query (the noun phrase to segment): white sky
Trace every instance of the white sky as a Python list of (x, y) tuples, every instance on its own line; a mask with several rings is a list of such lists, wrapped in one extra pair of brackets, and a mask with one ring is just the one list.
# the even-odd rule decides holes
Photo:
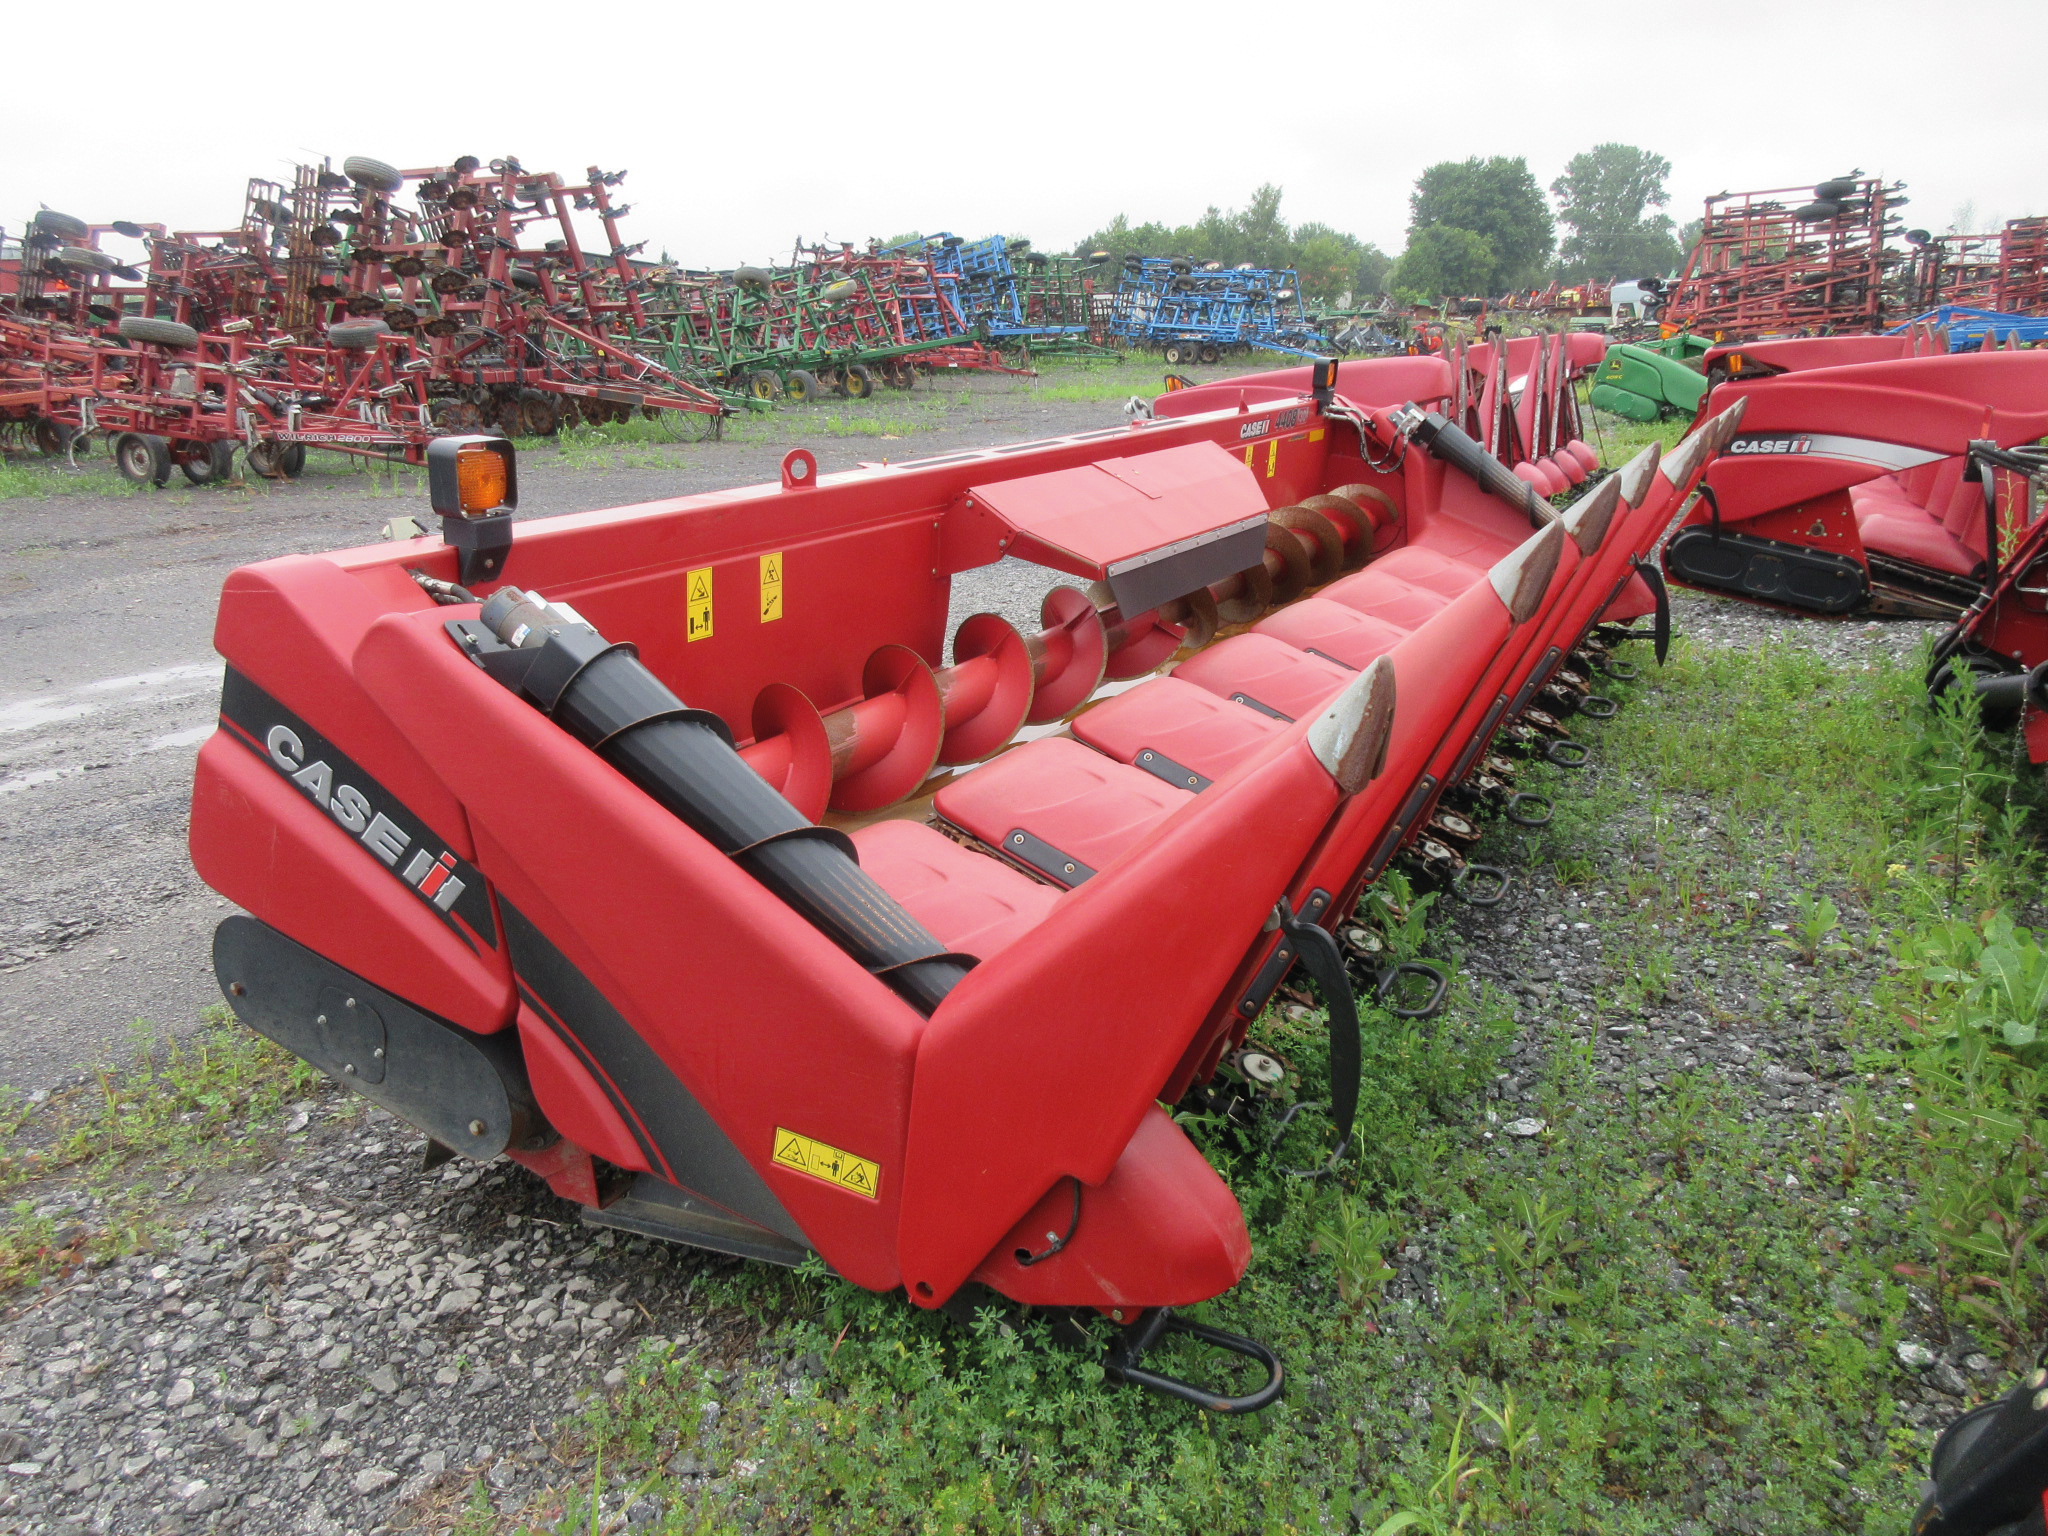
[(296, 161), (364, 153), (407, 168), (515, 154), (529, 170), (627, 169), (628, 237), (695, 267), (784, 259), (796, 237), (863, 240), (915, 231), (1026, 234), (1043, 250), (1065, 249), (1117, 213), (1176, 224), (1278, 181), (1289, 221), (1318, 220), (1399, 251), (1412, 179), (1434, 160), (1520, 153), (1546, 188), (1574, 152), (1611, 138), (1657, 151), (1673, 162), (1671, 214), (1683, 224), (1708, 193), (1811, 184), (1856, 168), (1909, 182), (1907, 221), (1940, 231), (1968, 203), (1979, 224), (2048, 210), (2048, 100), (2023, 63), (2048, 51), (2048, 0), (1980, 0), (1951, 10), (1892, 0), (1690, 6), (1511, 4), (1223, 6), (1192, 0), (1135, 8), (1008, 4), (745, 3), (432, 6), (369, 17), (307, 7), (218, 5), (165, 28), (160, 7), (115, 0), (93, 8), (94, 35), (148, 39), (111, 76), (84, 53), (44, 50), (10, 77), (0, 171), (0, 224), (15, 232), (41, 203), (96, 222), (124, 219), (208, 230), (236, 222), (249, 175), (285, 178)]

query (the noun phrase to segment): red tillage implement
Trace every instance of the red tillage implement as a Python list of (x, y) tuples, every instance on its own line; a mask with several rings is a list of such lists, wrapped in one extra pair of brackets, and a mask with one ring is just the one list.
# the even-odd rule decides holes
[[(515, 1158), (599, 1221), (784, 1263), (814, 1252), (850, 1281), (936, 1308), (990, 1293), (1106, 1328), (1113, 1374), (1224, 1411), (1261, 1407), (1280, 1391), (1280, 1365), (1263, 1346), (1173, 1314), (1230, 1289), (1250, 1258), (1236, 1199), (1163, 1108), (1224, 1071), (1296, 961), (1329, 1004), (1331, 1080), (1317, 1085), (1340, 1151), (1350, 1141), (1360, 1059), (1351, 970), (1332, 929), (1403, 848), (1478, 901), (1499, 884), (1462, 856), (1478, 828), (1440, 801), (1493, 798), (1530, 820), (1497, 737), (1573, 758), (1558, 713), (1590, 697), (1588, 635), (1734, 423), (1712, 423), (1660, 468), (1650, 451), (1559, 514), (1446, 416), (1460, 391), (1442, 358), (1328, 364), (1178, 393), (1130, 427), (826, 476), (795, 450), (778, 484), (517, 524), (510, 447), (492, 438), (437, 443), (428, 456), (445, 538), (262, 562), (228, 578), (215, 637), (229, 667), (219, 731), (200, 752), (191, 843), (201, 876), (243, 908), (216, 936), (219, 980), (242, 1019), (466, 1156)], [(1035, 634), (981, 614), (944, 639), (951, 577), (1013, 554), (1091, 583), (1052, 589)], [(1142, 1358), (1169, 1331), (1259, 1362), (1264, 1383), (1234, 1394), (1159, 1375)], [(1391, 1004), (1400, 972), (1357, 972)]]

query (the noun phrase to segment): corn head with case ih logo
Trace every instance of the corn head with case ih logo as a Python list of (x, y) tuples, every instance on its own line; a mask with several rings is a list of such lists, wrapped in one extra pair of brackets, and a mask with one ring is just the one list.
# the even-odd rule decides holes
[(1738, 399), (1746, 403), (1744, 426), (1708, 470), (1703, 490), (1663, 552), (1670, 579), (1696, 588), (1821, 615), (1885, 613), (1956, 619), (1998, 586), (2007, 559), (2035, 521), (2034, 505), (2008, 474), (1983, 474), (1986, 459), (1972, 451), (2019, 449), (2048, 433), (2048, 351), (1949, 352), (1946, 332), (1918, 325), (1885, 335), (1794, 338), (1718, 346), (1703, 357), (1710, 383), (1696, 421), (1705, 423)]
[[(491, 436), (437, 441), (428, 471), (442, 536), (263, 562), (228, 577), (215, 637), (229, 668), (219, 732), (200, 751), (190, 841), (202, 878), (240, 906), (214, 943), (219, 981), (241, 1020), (426, 1132), (436, 1155), (515, 1159), (598, 1222), (774, 1262), (819, 1255), (848, 1281), (938, 1308), (1003, 1297), (1104, 1345), (1111, 1375), (1224, 1412), (1263, 1407), (1282, 1387), (1270, 1349), (1177, 1311), (1226, 1293), (1246, 1271), (1251, 1243), (1236, 1199), (1166, 1108), (1184, 1100), (1238, 1115), (1274, 1110), (1289, 1069), (1246, 1037), (1285, 981), (1313, 982), (1328, 1008), (1329, 1068), (1294, 1095), (1340, 1158), (1353, 1137), (1360, 1075), (1359, 995), (1411, 1016), (1439, 1006), (1444, 977), (1371, 951), (1347, 922), (1364, 889), (1400, 857), (1473, 902), (1498, 900), (1506, 876), (1469, 859), (1482, 806), (1537, 823), (1548, 806), (1512, 786), (1520, 753), (1583, 761), (1565, 719), (1612, 712), (1591, 686), (1622, 637), (1603, 617), (1657, 608), (1642, 559), (1741, 414), (1604, 475), (1557, 429), (1566, 355), (1523, 350), (1524, 425), (1514, 430), (1501, 353), (1325, 363), (1177, 391), (1119, 428), (824, 476), (796, 449), (777, 483), (517, 524), (513, 450)], [(952, 577), (1009, 556), (1058, 574), (1034, 631), (979, 613), (945, 636)], [(1167, 1334), (1235, 1357), (1250, 1383), (1200, 1386), (1144, 1364)], [(1562, 512), (1531, 480), (1578, 481)]]

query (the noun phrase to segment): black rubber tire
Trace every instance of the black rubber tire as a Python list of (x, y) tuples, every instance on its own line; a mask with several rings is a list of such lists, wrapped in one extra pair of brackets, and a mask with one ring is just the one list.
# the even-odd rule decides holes
[(1814, 195), (1817, 200), (1839, 202), (1855, 194), (1860, 186), (1859, 180), (1845, 178), (1839, 178), (1825, 181), (1814, 188)]
[(117, 470), (123, 478), (135, 484), (147, 484), (160, 487), (167, 483), (172, 471), (172, 461), (166, 441), (156, 435), (129, 432), (118, 435), (110, 446)]
[(514, 287), (527, 291), (538, 291), (541, 286), (540, 276), (535, 270), (527, 266), (513, 265), (508, 268), (507, 275), (508, 279)]
[[(1973, 689), (1978, 679), (1989, 679), (2006, 675), (2007, 670), (1991, 658), (1973, 654), (1962, 654), (1949, 657), (1935, 670), (1928, 683), (1929, 700), (1938, 699), (1965, 677)], [(1980, 705), (1980, 717), (1985, 730), (1997, 733), (2009, 732), (2019, 724), (2023, 705), (1999, 706), (1984, 700)]]
[(836, 304), (844, 302), (854, 297), (858, 291), (858, 283), (850, 277), (827, 283), (819, 291), (819, 299), (824, 303)]
[(53, 259), (67, 266), (89, 269), (102, 272), (110, 272), (121, 264), (112, 254), (81, 246), (65, 246), (53, 253)]
[(189, 482), (195, 485), (204, 485), (226, 480), (232, 474), (234, 445), (231, 441), (222, 440), (206, 445), (203, 458), (182, 454), (177, 457), (177, 465)]
[(403, 185), (403, 177), (397, 169), (379, 160), (362, 156), (349, 156), (344, 159), (342, 171), (356, 185), (387, 194), (399, 191)]
[(1199, 361), (1205, 364), (1213, 364), (1219, 361), (1220, 355), (1219, 349), (1213, 345), (1203, 345), (1198, 352)]
[(868, 399), (873, 395), (875, 386), (873, 372), (867, 365), (856, 363), (848, 366), (842, 371), (848, 396), (857, 399)]
[(737, 285), (764, 287), (769, 285), (773, 279), (773, 274), (769, 270), (751, 266), (742, 266), (734, 269), (732, 279)]
[(824, 390), (815, 375), (807, 370), (795, 369), (790, 372), (784, 381), (784, 394), (786, 399), (796, 403), (807, 403), (819, 397)]
[(199, 334), (195, 328), (180, 322), (156, 317), (124, 316), (117, 323), (117, 332), (123, 339), (135, 342), (155, 344), (177, 349), (191, 349), (198, 344)]
[(1186, 352), (1179, 343), (1168, 343), (1163, 349), (1163, 360), (1170, 366), (1178, 366), (1186, 360)]
[(747, 391), (757, 400), (772, 401), (782, 396), (784, 392), (782, 382), (772, 370), (758, 369), (749, 374), (747, 380)]
[(282, 471), (285, 478), (295, 481), (302, 474), (306, 461), (307, 452), (304, 444), (295, 443), (284, 446), (280, 459)]
[(1929, 1476), (1938, 1484), (1944, 1481), (1953, 1468), (2004, 1407), (2003, 1400), (1994, 1400), (1967, 1411), (1949, 1423), (1938, 1435), (1930, 1453)]
[(366, 318), (334, 323), (327, 328), (327, 338), (331, 346), (346, 350), (366, 350), (374, 347), (380, 338), (392, 332), (389, 324), (381, 318)]
[(42, 209), (29, 219), (30, 228), (67, 238), (81, 238), (87, 235), (89, 227), (86, 221), (54, 210)]
[(1843, 209), (1841, 203), (1830, 200), (1818, 200), (1793, 211), (1791, 217), (1794, 222), (1808, 224), (1830, 222), (1841, 216)]

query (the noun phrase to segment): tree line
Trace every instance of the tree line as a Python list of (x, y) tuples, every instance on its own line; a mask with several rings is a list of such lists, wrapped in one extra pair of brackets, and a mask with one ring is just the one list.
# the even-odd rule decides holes
[(1367, 303), (1382, 292), (1410, 302), (1432, 303), (1444, 297), (1498, 295), (1548, 282), (1625, 280), (1673, 271), (1685, 254), (1665, 207), (1670, 161), (1647, 150), (1605, 142), (1573, 157), (1549, 188), (1555, 212), (1524, 158), (1500, 156), (1441, 162), (1424, 169), (1411, 192), (1406, 247), (1398, 257), (1323, 223), (1288, 224), (1281, 215), (1282, 188), (1269, 183), (1257, 189), (1246, 207), (1226, 212), (1212, 205), (1193, 225), (1133, 224), (1122, 213), (1076, 246), (1077, 255), (1181, 255), (1195, 262), (1295, 269), (1307, 295), (1329, 302)]

